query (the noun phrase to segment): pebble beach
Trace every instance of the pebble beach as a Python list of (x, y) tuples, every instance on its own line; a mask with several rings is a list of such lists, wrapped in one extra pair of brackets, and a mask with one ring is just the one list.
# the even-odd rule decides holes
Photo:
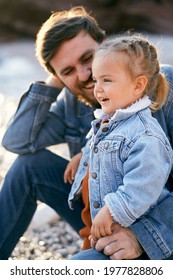
[[(9, 121), (16, 108), (21, 96), (28, 88), (31, 82), (45, 79), (48, 75), (41, 67), (35, 57), (34, 45), (34, 41), (16, 41), (9, 43), (0, 43), (0, 105), (1, 109), (0, 118), (0, 144), (4, 134)], [(64, 221), (55, 213), (50, 215), (50, 219), (38, 226), (37, 225), (31, 225), (20, 239), (9, 259), (14, 260), (61, 260), (70, 258), (74, 254), (81, 251), (82, 241), (79, 235)], [(151, 39), (155, 45), (160, 49), (160, 59), (162, 63), (173, 64), (173, 37), (152, 36)], [(7, 151), (0, 145), (0, 189), (2, 185), (7, 171), (17, 156)], [(66, 156), (66, 147), (63, 152)], [(58, 151), (59, 147), (56, 147), (56, 151)], [(62, 153), (62, 147), (60, 149)]]

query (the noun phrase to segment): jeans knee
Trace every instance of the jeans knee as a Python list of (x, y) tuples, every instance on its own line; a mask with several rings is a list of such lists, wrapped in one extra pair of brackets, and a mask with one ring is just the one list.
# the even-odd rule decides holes
[(14, 165), (14, 168), (17, 169), (22, 170), (20, 169), (29, 168), (27, 169), (33, 168), (37, 166), (39, 166), (39, 164), (45, 163), (47, 158), (47, 154), (45, 150), (42, 150), (38, 152), (33, 154), (29, 154), (19, 155), (16, 159), (13, 165)]

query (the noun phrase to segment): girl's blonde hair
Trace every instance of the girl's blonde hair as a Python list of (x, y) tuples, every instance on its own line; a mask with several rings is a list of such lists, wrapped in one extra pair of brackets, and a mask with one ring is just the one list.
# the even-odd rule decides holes
[(115, 52), (124, 53), (127, 57), (126, 61), (127, 65), (127, 70), (133, 79), (134, 78), (143, 75), (147, 77), (148, 81), (144, 94), (148, 95), (152, 102), (151, 107), (150, 105), (152, 111), (156, 111), (160, 109), (166, 101), (168, 92), (168, 83), (164, 75), (165, 74), (160, 73), (160, 65), (158, 60), (157, 51), (156, 47), (149, 43), (150, 42), (139, 34), (124, 34), (126, 35), (114, 36), (110, 37), (105, 41), (101, 44), (97, 51), (96, 50), (95, 56), (102, 54), (104, 55), (110, 52)]

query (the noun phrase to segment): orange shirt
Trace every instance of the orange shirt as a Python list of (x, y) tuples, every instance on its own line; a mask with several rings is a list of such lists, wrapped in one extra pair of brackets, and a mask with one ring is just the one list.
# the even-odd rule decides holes
[(89, 171), (88, 171), (82, 183), (82, 197), (84, 205), (84, 209), (82, 211), (81, 216), (83, 221), (85, 225), (86, 226), (79, 231), (81, 232), (79, 232), (83, 239), (84, 240), (82, 250), (85, 250), (91, 248), (89, 239), (88, 238), (90, 234), (90, 231), (92, 223), (91, 219), (90, 210), (89, 200), (88, 187), (88, 183)]
[[(90, 231), (92, 223), (91, 219), (90, 210), (89, 198), (88, 187), (89, 169), (88, 169), (87, 173), (82, 183), (82, 197), (84, 205), (84, 208), (81, 214), (82, 219), (85, 225), (86, 226), (79, 231), (79, 232), (83, 239), (84, 240), (82, 250), (85, 250), (91, 248), (90, 243), (90, 242), (88, 239), (88, 238), (90, 235)], [(107, 120), (105, 120), (101, 123), (106, 123), (110, 122)]]

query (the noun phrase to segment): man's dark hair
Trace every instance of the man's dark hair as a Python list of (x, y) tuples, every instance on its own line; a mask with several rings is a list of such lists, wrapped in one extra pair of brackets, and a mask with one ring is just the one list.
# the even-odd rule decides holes
[(75, 37), (83, 30), (87, 32), (96, 42), (101, 43), (105, 37), (105, 33), (98, 25), (97, 21), (89, 14), (87, 12), (82, 6), (78, 6), (66, 11), (58, 12), (54, 12), (49, 18), (41, 27), (37, 35), (36, 42), (36, 54), (39, 61), (48, 71), (54, 74), (54, 71), (49, 63), (49, 62), (56, 52), (64, 42), (71, 39)]

